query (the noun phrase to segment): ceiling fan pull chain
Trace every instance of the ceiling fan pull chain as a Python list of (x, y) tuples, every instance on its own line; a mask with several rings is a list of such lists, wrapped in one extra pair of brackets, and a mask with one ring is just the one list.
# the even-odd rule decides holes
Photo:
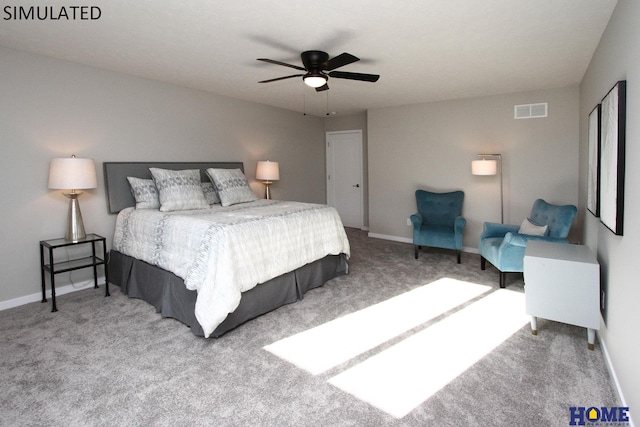
[(326, 95), (326, 115), (329, 116), (329, 91), (325, 91)]

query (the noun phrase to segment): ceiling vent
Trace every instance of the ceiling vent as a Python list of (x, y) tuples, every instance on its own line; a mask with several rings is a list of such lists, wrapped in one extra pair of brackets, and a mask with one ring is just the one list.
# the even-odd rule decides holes
[(547, 117), (548, 109), (548, 103), (535, 103), (537, 104), (532, 104), (514, 105), (514, 119), (523, 119), (538, 118)]

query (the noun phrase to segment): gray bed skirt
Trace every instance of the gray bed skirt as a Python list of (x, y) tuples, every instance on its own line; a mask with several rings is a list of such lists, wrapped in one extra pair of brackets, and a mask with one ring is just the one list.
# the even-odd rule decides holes
[[(120, 286), (122, 292), (133, 298), (139, 298), (153, 305), (163, 317), (170, 317), (178, 320), (191, 328), (192, 333), (198, 336), (205, 335), (195, 316), (194, 310), (197, 292), (186, 288), (182, 279), (174, 274), (155, 266), (112, 250), (109, 255), (108, 265), (110, 282)], [(308, 290), (319, 287), (332, 278), (347, 274), (348, 270), (346, 255), (330, 255), (321, 259), (259, 285), (243, 294), (239, 305), (215, 330), (210, 336), (218, 337), (247, 321), (287, 304), (300, 300)]]

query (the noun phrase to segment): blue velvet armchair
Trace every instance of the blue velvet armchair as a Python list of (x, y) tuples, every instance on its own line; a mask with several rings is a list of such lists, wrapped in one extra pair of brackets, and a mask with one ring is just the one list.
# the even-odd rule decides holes
[(519, 233), (520, 225), (510, 225), (485, 222), (483, 232), (480, 238), (479, 249), (481, 257), (481, 269), (485, 270), (487, 260), (500, 271), (500, 287), (505, 288), (505, 273), (510, 272), (523, 272), (523, 263), (527, 242), (531, 240), (539, 240), (551, 242), (568, 243), (567, 237), (577, 210), (574, 205), (556, 205), (550, 204), (541, 199), (537, 199), (533, 205), (529, 219), (533, 223), (539, 226), (548, 226), (546, 233), (542, 236)]
[(443, 248), (456, 250), (458, 263), (460, 263), (463, 230), (467, 220), (461, 216), (464, 195), (463, 191), (457, 191), (445, 193), (435, 193), (423, 190), (417, 190), (415, 194), (418, 212), (410, 217), (413, 227), (413, 240), (415, 255), (415, 259), (418, 259), (419, 250), (422, 246)]

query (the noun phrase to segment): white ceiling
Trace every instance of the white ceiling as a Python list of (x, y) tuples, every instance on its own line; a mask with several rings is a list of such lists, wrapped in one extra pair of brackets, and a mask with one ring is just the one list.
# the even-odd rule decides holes
[[(323, 0), (314, 2), (294, 0), (85, 0), (73, 3), (100, 6), (103, 15), (97, 21), (32, 21), (4, 20), (7, 16), (3, 8), (0, 26), (0, 45), (37, 53), (106, 69), (203, 90), (227, 96), (320, 116), (334, 111), (339, 115), (356, 113), (367, 109), (566, 86), (579, 83), (618, 0), (405, 0), (401, 1), (365, 0)], [(257, 61), (264, 57), (301, 66), (299, 53), (305, 50), (324, 50), (332, 57), (347, 51), (362, 60), (339, 69), (345, 71), (381, 74), (377, 83), (330, 79), (330, 91), (316, 93), (297, 78), (261, 85), (257, 81), (298, 73), (294, 69)], [(17, 0), (10, 5), (29, 7), (42, 2)], [(71, 2), (53, 0), (45, 2), (56, 9)]]

